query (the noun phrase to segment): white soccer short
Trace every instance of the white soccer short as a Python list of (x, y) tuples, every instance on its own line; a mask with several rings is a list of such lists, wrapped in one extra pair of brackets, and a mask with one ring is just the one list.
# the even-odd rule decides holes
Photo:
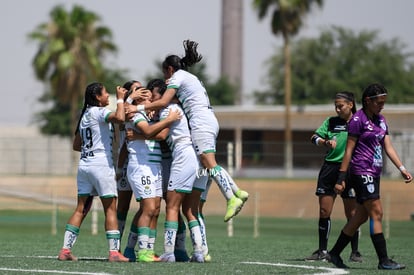
[(173, 158), (170, 170), (170, 176), (168, 182), (168, 191), (174, 191), (185, 193), (191, 193), (192, 188), (196, 178), (199, 166), (197, 157), (191, 145), (189, 146), (186, 145), (180, 148), (175, 147), (173, 153), (172, 151)]
[(111, 197), (117, 197), (117, 185), (115, 179), (115, 172), (113, 167), (105, 166), (79, 165), (78, 169), (77, 180), (78, 196), (87, 196), (97, 194), (100, 198)]
[(141, 201), (143, 199), (159, 197), (162, 197), (162, 182), (161, 163), (145, 164), (134, 164), (130, 161), (128, 165), (128, 179), (135, 197), (137, 201)]
[(201, 155), (202, 153), (211, 152), (216, 152), (216, 140), (218, 131), (202, 131), (192, 130), (191, 133), (191, 137), (193, 144), (195, 150), (197, 155)]

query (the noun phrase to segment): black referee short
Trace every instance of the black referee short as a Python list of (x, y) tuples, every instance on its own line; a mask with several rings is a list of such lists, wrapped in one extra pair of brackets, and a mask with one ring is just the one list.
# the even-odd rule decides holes
[[(339, 173), (339, 170), (341, 163), (325, 161), (322, 166), (319, 173), (318, 178), (317, 186), (315, 194), (318, 196), (328, 195), (329, 196), (335, 196), (337, 195), (334, 189)], [(350, 198), (355, 198), (355, 192), (349, 181), (347, 177), (345, 189), (340, 196), (345, 199)]]

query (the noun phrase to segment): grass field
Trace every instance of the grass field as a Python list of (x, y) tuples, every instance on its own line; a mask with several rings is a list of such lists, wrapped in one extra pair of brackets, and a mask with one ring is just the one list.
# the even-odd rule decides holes
[[(56, 257), (63, 241), (63, 229), (70, 212), (60, 211), (57, 216), (57, 235), (51, 235), (51, 225), (52, 215), (50, 211), (12, 210), (1, 210), (0, 215), (0, 242), (2, 250), (0, 257), (0, 274), (7, 274), (388, 274), (389, 272), (377, 270), (377, 258), (369, 237), (367, 225), (362, 228), (360, 250), (364, 257), (364, 263), (349, 263), (347, 259), (350, 252), (347, 247), (342, 256), (351, 269), (347, 270), (335, 269), (331, 264), (322, 262), (306, 262), (302, 260), (317, 248), (317, 223), (316, 219), (294, 218), (259, 218), (258, 237), (254, 238), (253, 217), (240, 216), (234, 219), (234, 237), (228, 237), (226, 225), (220, 216), (207, 216), (207, 229), (209, 245), (212, 262), (203, 264), (189, 263), (106, 263), (107, 245), (102, 227), (103, 221), (102, 213), (99, 217), (99, 231), (97, 235), (91, 235), (91, 218), (87, 217), (81, 229), (81, 233), (73, 250), (74, 254), (81, 259), (77, 262), (58, 262)], [(392, 221), (385, 225), (389, 236), (387, 244), (390, 257), (394, 255), (396, 260), (407, 265), (407, 270), (395, 271), (399, 274), (414, 274), (414, 235), (414, 221)], [(329, 246), (332, 247), (345, 221), (336, 219), (333, 224)], [(158, 254), (162, 253), (163, 233), (163, 215), (160, 218), (156, 250)], [(190, 252), (190, 239), (187, 243)]]

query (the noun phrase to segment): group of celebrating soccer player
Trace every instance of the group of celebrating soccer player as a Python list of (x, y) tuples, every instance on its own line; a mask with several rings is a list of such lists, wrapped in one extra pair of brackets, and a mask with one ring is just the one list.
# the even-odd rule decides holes
[[(130, 81), (116, 88), (117, 106), (114, 113), (105, 107), (109, 104), (109, 95), (103, 84), (97, 82), (89, 84), (86, 88), (83, 109), (77, 126), (72, 149), (81, 152), (77, 176), (78, 199), (76, 208), (66, 225), (63, 246), (58, 256), (59, 261), (76, 261), (77, 259), (72, 253), (72, 248), (76, 241), (80, 231), (80, 227), (90, 208), (94, 196), (99, 196), (105, 213), (105, 229), (109, 247), (108, 262), (149, 262), (158, 261), (165, 262), (188, 261), (202, 263), (211, 259), (208, 250), (205, 225), (202, 210), (212, 179), (216, 182), (227, 202), (227, 207), (224, 219), (225, 223), (239, 213), (250, 194), (238, 187), (225, 169), (217, 164), (215, 156), (219, 125), (209, 101), (205, 88), (195, 75), (189, 73), (187, 69), (201, 60), (202, 56), (197, 51), (197, 42), (184, 40), (185, 57), (181, 58), (176, 55), (167, 56), (162, 65), (164, 79), (153, 79), (144, 88), (140, 81)], [(154, 251), (154, 245), (157, 233), (157, 225), (162, 197), (166, 202), (166, 219), (164, 225), (164, 253), (158, 257)], [(121, 253), (120, 242), (124, 229), (132, 193), (140, 206), (132, 221), (125, 250)], [(112, 151), (112, 143), (115, 130), (113, 123), (118, 125), (119, 146), (118, 159), (114, 165)], [(186, 227), (191, 231), (192, 253), (188, 256), (185, 245)], [(182, 216), (188, 221), (186, 225)]]

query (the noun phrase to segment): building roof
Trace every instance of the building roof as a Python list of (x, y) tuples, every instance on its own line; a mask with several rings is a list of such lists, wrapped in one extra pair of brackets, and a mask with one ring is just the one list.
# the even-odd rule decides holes
[[(213, 108), (219, 121), (221, 129), (233, 129), (237, 128), (253, 130), (261, 130), (265, 129), (272, 130), (283, 130), (285, 127), (285, 110), (284, 106), (279, 105), (277, 106), (218, 106)], [(317, 105), (299, 106), (293, 105), (291, 108), (291, 122), (292, 130), (316, 130), (328, 116), (335, 116), (335, 111), (333, 105), (328, 104), (326, 105)], [(407, 132), (414, 132), (414, 104), (401, 104), (397, 105), (387, 104), (382, 112), (386, 118), (392, 131)]]

